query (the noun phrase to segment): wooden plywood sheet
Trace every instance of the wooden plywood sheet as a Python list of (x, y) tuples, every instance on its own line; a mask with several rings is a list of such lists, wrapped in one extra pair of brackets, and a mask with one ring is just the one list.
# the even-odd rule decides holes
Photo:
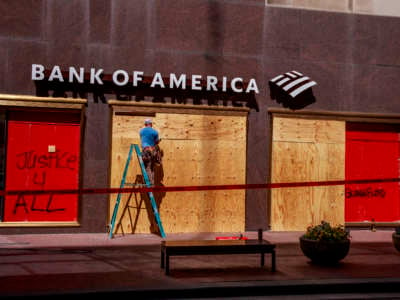
[[(158, 130), (162, 140), (160, 146), (163, 152), (163, 163), (162, 168), (157, 170), (155, 178), (156, 184), (167, 186), (195, 186), (229, 184), (241, 184), (245, 183), (246, 161), (246, 127), (247, 121), (245, 116), (184, 114), (174, 113), (157, 113), (153, 119), (154, 127)], [(244, 231), (245, 213), (245, 190), (214, 191), (171, 192), (154, 196), (159, 203), (159, 211), (165, 233), (188, 232), (239, 232)], [(112, 132), (111, 184), (113, 188), (119, 186), (130, 143), (139, 143), (138, 133), (143, 123), (144, 116), (126, 115), (114, 115)], [(145, 195), (123, 195), (121, 204), (117, 218), (119, 225), (116, 232), (133, 233), (151, 233), (150, 214), (151, 208)], [(134, 155), (128, 179), (133, 182), (137, 181), (141, 174), (137, 160)], [(111, 195), (110, 200), (110, 216), (114, 207), (117, 195)]]
[(345, 122), (336, 120), (296, 118), (290, 117), (273, 117), (273, 141), (300, 142), (332, 143), (343, 143), (344, 127)]
[[(271, 179), (272, 183), (297, 182), (315, 182), (344, 179), (345, 147), (345, 124), (341, 121), (301, 119), (297, 118), (274, 118), (273, 125)], [(302, 231), (312, 224), (318, 224), (322, 219), (335, 224), (344, 224), (344, 186), (322, 186), (272, 189), (271, 194), (271, 230), (282, 231), (288, 230), (295, 231)]]

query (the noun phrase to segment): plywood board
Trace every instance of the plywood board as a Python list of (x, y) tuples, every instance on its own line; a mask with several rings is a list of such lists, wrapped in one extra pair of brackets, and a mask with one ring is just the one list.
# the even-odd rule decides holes
[[(317, 119), (304, 119), (292, 117), (273, 117), (271, 183), (298, 182), (317, 182), (335, 180), (344, 180), (345, 162), (345, 126), (344, 121)], [(272, 189), (271, 194), (271, 215), (270, 219), (271, 230), (280, 231), (302, 231), (312, 224), (318, 224), (322, 219), (335, 224), (344, 224), (344, 185), (337, 186), (322, 186)]]
[[(154, 112), (153, 125), (158, 131), (162, 140), (160, 146), (163, 152), (163, 161), (162, 168), (157, 169), (155, 181), (157, 185), (172, 186), (201, 186), (208, 185), (241, 184), (245, 183), (246, 161), (246, 143), (247, 117), (236, 115), (232, 116), (221, 110), (221, 115), (215, 114), (186, 114), (183, 109), (182, 113)], [(165, 233), (192, 232), (244, 232), (245, 212), (245, 190), (208, 190), (208, 191), (170, 192), (154, 196), (159, 203), (159, 211)], [(113, 114), (112, 126), (111, 187), (119, 187), (126, 158), (131, 143), (139, 143), (139, 137), (138, 133), (143, 123), (144, 117), (140, 113), (128, 115)], [(117, 228), (117, 233), (151, 233), (151, 208), (145, 195), (128, 195), (123, 195), (117, 219), (119, 224)], [(135, 155), (132, 161), (130, 174), (127, 181), (137, 181), (141, 174)], [(111, 195), (110, 200), (110, 217), (114, 207), (117, 195)]]

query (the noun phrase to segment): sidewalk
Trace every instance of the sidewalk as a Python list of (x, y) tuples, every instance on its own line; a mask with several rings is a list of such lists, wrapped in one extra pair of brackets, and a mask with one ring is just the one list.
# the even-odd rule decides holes
[[(6, 235), (0, 236), (0, 297), (4, 298), (13, 296), (34, 297), (71, 297), (75, 295), (106, 295), (134, 297), (136, 299), (165, 299), (192, 298), (226, 296), (295, 295), (300, 294), (357, 292), (361, 293), (390, 292), (400, 293), (400, 254), (393, 245), (391, 237), (393, 230), (351, 230), (352, 241), (349, 254), (339, 265), (330, 267), (313, 265), (301, 252), (298, 241), (301, 232), (264, 232), (264, 239), (276, 244), (277, 272), (271, 272), (269, 256), (266, 254), (266, 264), (264, 268), (259, 267), (259, 255), (212, 255), (171, 257), (170, 276), (166, 276), (160, 266), (160, 244), (163, 239), (159, 236), (147, 234), (117, 235), (110, 239), (107, 234), (58, 234)], [(239, 236), (240, 233), (203, 233), (199, 234), (167, 234), (166, 240), (183, 239), (214, 239), (218, 236)], [(257, 232), (244, 232), (244, 237), (257, 239)]]

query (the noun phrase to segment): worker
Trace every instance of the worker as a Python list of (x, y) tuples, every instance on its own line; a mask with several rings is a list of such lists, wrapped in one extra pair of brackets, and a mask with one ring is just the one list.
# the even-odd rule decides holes
[(140, 137), (142, 152), (142, 158), (148, 177), (150, 181), (151, 185), (154, 185), (154, 170), (156, 164), (161, 164), (161, 152), (159, 146), (160, 139), (159, 134), (157, 130), (153, 128), (153, 121), (149, 118), (144, 119), (144, 127), (140, 129), (139, 133)]

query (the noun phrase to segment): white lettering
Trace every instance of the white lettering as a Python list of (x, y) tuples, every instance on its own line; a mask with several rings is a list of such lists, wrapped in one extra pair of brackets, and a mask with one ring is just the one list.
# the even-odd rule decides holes
[[(202, 75), (191, 75), (191, 81), (190, 88), (193, 90), (202, 90), (203, 86), (208, 91), (216, 91), (227, 92), (228, 89), (236, 93), (249, 93), (253, 92), (259, 94), (259, 89), (255, 79), (251, 78), (248, 83), (247, 86), (242, 77), (235, 77), (230, 81), (228, 81), (228, 77), (222, 75), (220, 82), (217, 76), (207, 75), (204, 84), (202, 79)], [(169, 88), (174, 89), (179, 89), (185, 90), (187, 85), (187, 75), (183, 74), (177, 75), (173, 73), (169, 73)], [(68, 69), (68, 81), (72, 83), (74, 82), (83, 83), (85, 82), (85, 69), (82, 67), (78, 68), (70, 66)], [(111, 74), (113, 83), (119, 86), (123, 86), (129, 83), (130, 77), (127, 71), (120, 69)], [(31, 64), (31, 80), (43, 80), (46, 78), (44, 65), (38, 64)], [(102, 79), (104, 70), (102, 69), (91, 68), (89, 84), (99, 84), (103, 85)], [(51, 81), (57, 80), (63, 83), (67, 78), (63, 78), (63, 74), (59, 65), (54, 65), (51, 71), (48, 80)], [(153, 77), (150, 86), (151, 88), (158, 87), (165, 88), (164, 80), (160, 72), (156, 72)], [(144, 71), (132, 71), (132, 86), (137, 87), (144, 79)]]
[(78, 73), (74, 67), (70, 67), (69, 70), (69, 82), (73, 83), (74, 76), (79, 83), (83, 83), (84, 81), (84, 68), (81, 67), (79, 70), (79, 75)]
[(223, 78), (222, 85), (222, 91), (226, 92), (227, 90), (227, 77), (224, 76)]
[(243, 79), (238, 77), (233, 79), (232, 79), (231, 83), (231, 87), (234, 92), (240, 93), (244, 90), (241, 88), (237, 88), (236, 86), (236, 82), (238, 82), (238, 81), (242, 83), (243, 81)]
[(143, 79), (144, 72), (140, 71), (134, 71), (133, 74), (133, 86), (137, 86), (139, 81), (142, 81)]
[(31, 76), (32, 80), (43, 80), (45, 76), (44, 75), (44, 66), (39, 64), (32, 64), (32, 69)]
[(103, 85), (103, 83), (100, 77), (100, 76), (103, 71), (103, 69), (99, 69), (96, 73), (96, 69), (95, 68), (91, 68), (90, 71), (90, 82), (91, 84), (95, 84), (95, 81), (97, 81), (97, 83)]
[(55, 80), (53, 79), (57, 79), (61, 82), (65, 82), (64, 81), (61, 70), (59, 66), (54, 66), (52, 70), (48, 80), (51, 81)]
[(150, 86), (152, 87), (156, 87), (154, 86), (158, 85), (162, 88), (165, 88), (165, 86), (161, 75), (158, 71), (154, 76), (152, 82)]
[(249, 83), (246, 89), (246, 93), (248, 93), (252, 91), (253, 91), (258, 94), (259, 92), (259, 88), (258, 90), (257, 84), (255, 80), (255, 79), (251, 78), (253, 79), (250, 79)]
[(194, 90), (200, 90), (202, 89), (201, 84), (201, 80), (202, 76), (200, 75), (192, 75), (192, 81), (191, 88)]
[(210, 90), (216, 91), (218, 90), (217, 85), (218, 81), (217, 77), (213, 76), (207, 76), (207, 83), (206, 90), (208, 91), (212, 91)]
[[(113, 73), (112, 78), (113, 81), (116, 85), (121, 86), (125, 85), (127, 84), (129, 80), (129, 76), (127, 72), (123, 70), (117, 70)], [(121, 75), (123, 77), (122, 80), (123, 81), (119, 81), (118, 77)]]
[(181, 89), (185, 90), (186, 88), (186, 76), (185, 74), (181, 74), (178, 80), (176, 76), (176, 75), (172, 73), (170, 75), (170, 87), (171, 89), (175, 87), (174, 86), (178, 89), (181, 84)]

